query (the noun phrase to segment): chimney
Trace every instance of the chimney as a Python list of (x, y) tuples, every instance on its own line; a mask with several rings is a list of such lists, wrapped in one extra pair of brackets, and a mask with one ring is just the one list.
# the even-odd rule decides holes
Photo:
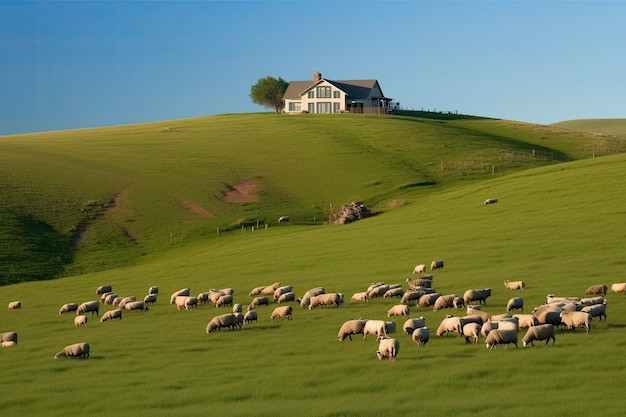
[(317, 82), (322, 79), (322, 74), (318, 71), (313, 74), (313, 81), (316, 82)]

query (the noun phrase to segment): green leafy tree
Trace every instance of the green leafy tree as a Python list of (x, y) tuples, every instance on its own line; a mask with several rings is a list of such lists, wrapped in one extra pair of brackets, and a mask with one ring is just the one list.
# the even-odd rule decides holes
[(259, 79), (257, 83), (251, 87), (250, 96), (252, 102), (268, 108), (273, 108), (278, 113), (280, 113), (283, 107), (283, 96), (288, 86), (288, 83), (280, 77), (278, 79), (268, 76), (267, 77)]

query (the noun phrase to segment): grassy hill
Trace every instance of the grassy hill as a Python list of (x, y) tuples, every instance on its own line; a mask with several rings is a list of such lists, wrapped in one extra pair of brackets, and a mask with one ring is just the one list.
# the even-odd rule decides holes
[(289, 117), (266, 114), (227, 115), (135, 125), (0, 137), (0, 185), (3, 197), (0, 203), (0, 284), (68, 276), (139, 263), (177, 247), (221, 237), (225, 233), (275, 225), (279, 216), (290, 215), (292, 225), (322, 225), (335, 210), (352, 201), (361, 201), (380, 214), (407, 202), (417, 202), (434, 190), (454, 188), (466, 183), (499, 177), (530, 168), (625, 151), (624, 140), (551, 127), (497, 120), (461, 117), (427, 118), (421, 113), (400, 116), (308, 115)]
[(597, 133), (598, 135), (602, 135), (618, 137), (622, 139), (626, 139), (626, 119), (579, 119), (566, 121), (553, 124), (553, 126), (574, 130)]

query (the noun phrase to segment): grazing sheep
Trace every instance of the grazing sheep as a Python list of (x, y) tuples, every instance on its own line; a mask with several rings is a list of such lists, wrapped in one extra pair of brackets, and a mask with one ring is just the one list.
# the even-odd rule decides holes
[(90, 356), (90, 344), (83, 342), (82, 343), (78, 343), (67, 346), (60, 351), (55, 354), (54, 358), (56, 359), (59, 357), (82, 357), (86, 359)]
[(154, 295), (158, 294), (159, 289), (158, 286), (151, 286), (148, 290), (148, 294), (151, 295), (155, 294)]
[(422, 290), (416, 290), (410, 289), (407, 291), (405, 291), (401, 299), (401, 303), (404, 304), (410, 304), (415, 301), (415, 304), (418, 304), (421, 297), (426, 294), (426, 292)]
[(453, 316), (446, 316), (441, 322), (436, 332), (437, 336), (441, 336), (447, 333), (455, 333), (459, 336), (462, 332), (461, 323), (461, 318)]
[(86, 326), (87, 322), (87, 316), (83, 315), (79, 315), (74, 318), (74, 324), (76, 327), (81, 326)]
[(562, 323), (560, 314), (563, 311), (559, 308), (542, 308), (537, 312), (533, 313), (537, 319), (539, 324), (551, 324), (558, 327)]
[(367, 302), (369, 299), (367, 292), (356, 292), (358, 293), (354, 293), (351, 298), (351, 302)]
[(497, 329), (502, 330), (512, 330), (519, 331), (519, 323), (517, 319), (513, 318), (507, 318), (502, 320), (494, 321), (488, 321), (484, 323), (481, 328), (481, 334), (484, 338), (488, 335), (490, 331)]
[(477, 306), (467, 306), (466, 313), (469, 316), (476, 316), (480, 317), (483, 322), (484, 323), (488, 321), (489, 321), (489, 314), (486, 312), (479, 309), (481, 308), (471, 308), (474, 307), (479, 307)]
[(257, 322), (258, 320), (258, 316), (256, 311), (252, 310), (249, 311), (248, 310), (244, 316), (244, 323), (248, 323)]
[(414, 289), (422, 287), (432, 288), (432, 275), (428, 275), (421, 278), (412, 279), (408, 277), (405, 281), (407, 284), (409, 289)]
[(385, 336), (386, 336), (386, 325), (385, 321), (381, 320), (367, 320), (364, 327), (363, 332), (363, 336), (364, 334), (363, 340), (366, 340), (367, 334), (374, 334), (377, 336), (377, 340)]
[(491, 296), (492, 289), (488, 288), (483, 289), (473, 289), (467, 290), (464, 294), (463, 298), (466, 305), (470, 304), (475, 301), (477, 301), (481, 304), (486, 304), (486, 299)]
[(78, 315), (83, 315), (87, 313), (87, 312), (91, 312), (93, 317), (94, 312), (98, 317), (99, 313), (99, 309), (100, 305), (98, 301), (88, 301), (90, 302), (85, 302), (78, 306), (76, 313)]
[[(602, 296), (597, 296), (599, 297), (585, 298), (581, 299), (580, 302), (576, 304), (577, 307), (579, 306), (582, 308), (586, 306), (589, 306), (599, 304), (604, 304), (606, 299)], [(576, 310), (580, 310), (580, 308), (576, 308), (578, 309)]]
[(295, 301), (295, 293), (291, 291), (280, 295), (277, 301), (278, 303), (282, 303)]
[(13, 310), (22, 308), (21, 307), (21, 301), (13, 301), (8, 304), (8, 310)]
[(390, 289), (390, 285), (385, 284), (374, 287), (370, 291), (368, 288), (367, 294), (370, 299), (372, 298), (381, 297)]
[(415, 265), (413, 272), (414, 275), (420, 274), (424, 274), (426, 271), (426, 266), (425, 264), (421, 264), (416, 266)]
[(436, 260), (432, 261), (430, 266), (430, 270), (443, 269), (444, 265), (444, 261), (442, 260)]
[(261, 292), (267, 287), (265, 286), (260, 286), (252, 289), (249, 294), (250, 297), (253, 297), (261, 294)]
[(291, 292), (292, 292), (293, 288), (293, 286), (289, 285), (287, 286), (283, 286), (276, 289), (273, 294), (273, 300), (276, 301), (278, 300), (280, 296), (286, 293)]
[(8, 347), (15, 346), (16, 344), (16, 342), (12, 341), (4, 341), (0, 342), (0, 347)]
[(220, 307), (230, 305), (232, 306), (233, 302), (233, 296), (231, 295), (221, 295), (215, 303), (216, 307)]
[[(114, 293), (106, 293), (106, 295), (104, 298), (104, 304), (112, 304), (114, 300), (118, 297), (118, 294)], [(101, 301), (102, 303), (102, 298)]]
[(589, 334), (591, 325), (592, 318), (591, 314), (585, 312), (579, 311), (562, 311), (560, 315), (561, 322), (570, 330), (577, 328), (582, 328), (586, 329), (586, 333)]
[(363, 334), (364, 330), (367, 320), (361, 319), (357, 319), (353, 320), (349, 320), (343, 323), (343, 324), (340, 328), (337, 336), (339, 341), (343, 341), (347, 336), (352, 341), (351, 335), (356, 334)]
[(403, 325), (403, 330), (406, 334), (411, 335), (415, 329), (422, 327), (425, 327), (425, 319), (424, 317), (421, 317), (417, 318), (410, 318), (405, 321)]
[(146, 304), (155, 304), (157, 301), (157, 294), (149, 294), (144, 297), (143, 302)]
[(613, 283), (611, 286), (611, 291), (614, 293), (626, 293), (626, 283)]
[(230, 313), (226, 313), (215, 317), (209, 322), (206, 328), (206, 333), (210, 333), (215, 330), (219, 330), (226, 327), (230, 330), (234, 330), (237, 326), (237, 319), (234, 314)]
[(554, 346), (555, 342), (555, 333), (556, 327), (550, 324), (543, 324), (530, 327), (524, 336), (522, 340), (523, 346), (524, 348), (529, 343), (534, 347), (534, 341), (541, 341), (545, 340), (547, 345), (552, 338)]
[(290, 220), (290, 216), (280, 216), (278, 220), (278, 223), (287, 222)]
[(570, 302), (574, 301), (576, 302), (580, 301), (579, 297), (557, 297), (553, 294), (548, 294), (546, 297), (547, 302), (546, 303), (548, 304), (564, 302)]
[(396, 288), (391, 288), (383, 294), (383, 298), (402, 297), (403, 297), (404, 293), (404, 289), (400, 287), (394, 287)]
[(481, 330), (481, 325), (472, 322), (465, 324), (462, 328), (462, 332), (465, 339), (468, 344), (472, 339), (474, 344), (477, 344), (478, 342)]
[(269, 298), (266, 296), (260, 296), (262, 297), (258, 297), (254, 298), (248, 307), (248, 311), (249, 311), (261, 305), (269, 305)]
[(460, 325), (461, 329), (467, 324), (471, 323), (475, 323), (479, 325), (480, 326), (482, 326), (484, 322), (480, 316), (476, 316), (466, 315), (466, 316), (460, 318)]
[(242, 304), (238, 303), (237, 303), (233, 305), (233, 312), (234, 314), (238, 313), (242, 313)]
[(488, 205), (497, 203), (498, 201), (498, 199), (496, 198), (490, 198), (484, 201), (484, 205)]
[(504, 319), (510, 318), (511, 317), (509, 314), (505, 313), (506, 314), (501, 314), (493, 315), (488, 319), (491, 321), (498, 321)]
[(401, 304), (397, 304), (399, 305), (394, 305), (392, 308), (387, 311), (388, 317), (395, 316), (408, 316), (410, 312), (408, 306)]
[(412, 340), (416, 343), (418, 347), (422, 347), (423, 346), (429, 341), (430, 335), (430, 329), (427, 327), (421, 327), (413, 330), (412, 335), (411, 333)]
[(386, 321), (385, 324), (385, 330), (386, 334), (389, 334), (396, 333), (396, 323), (393, 321)]
[(310, 301), (312, 297), (322, 294), (326, 293), (325, 292), (324, 288), (320, 287), (315, 288), (307, 290), (305, 293), (302, 297), (295, 301), (299, 302), (301, 307), (307, 307), (310, 305)]
[(536, 317), (532, 314), (516, 314), (512, 316), (518, 319), (519, 327), (522, 328), (527, 329), (533, 326), (535, 326), (539, 324), (539, 323)]
[(280, 286), (280, 282), (276, 282), (272, 284), (268, 286), (267, 286), (262, 290), (261, 291), (260, 295), (268, 295), (266, 296), (273, 295), (275, 291), (275, 290), (279, 288)]
[(395, 360), (400, 348), (400, 345), (398, 340), (391, 338), (384, 338), (380, 340), (378, 349), (376, 353), (379, 360), (388, 359), (395, 361)]
[(108, 320), (117, 319), (122, 319), (122, 309), (118, 308), (119, 309), (110, 310), (104, 313), (100, 320), (102, 322), (104, 322)]
[(117, 306), (118, 307), (123, 309), (127, 303), (133, 302), (137, 301), (135, 296), (130, 296), (126, 297), (123, 297), (121, 301), (120, 300)]
[(507, 349), (509, 344), (513, 343), (518, 349), (518, 331), (511, 329), (496, 329), (489, 332), (486, 338), (486, 348), (491, 349), (495, 348), (499, 344), (505, 344)]
[(506, 310), (509, 312), (512, 310), (517, 309), (521, 309), (522, 313), (523, 311), (523, 307), (524, 301), (523, 303), (523, 298), (519, 297), (515, 297), (510, 299), (507, 304)]
[(111, 294), (114, 294), (111, 292), (106, 292), (102, 294), (101, 293), (100, 302), (101, 303), (105, 303), (107, 297)]
[(276, 307), (273, 311), (270, 317), (271, 319), (278, 318), (287, 318), (288, 320), (292, 320), (292, 307), (290, 306), (282, 306), (280, 307)]
[(175, 304), (176, 300), (176, 297), (183, 296), (189, 296), (190, 294), (190, 289), (188, 288), (183, 288), (171, 294), (170, 303), (171, 304)]
[(235, 319), (235, 324), (240, 330), (244, 322), (244, 315), (240, 312), (236, 313), (233, 313), (233, 315)]
[(0, 342), (7, 342), (11, 341), (16, 343), (14, 344), (17, 344), (18, 338), (18, 336), (16, 332), (3, 332), (5, 333), (0, 333)]
[(111, 292), (112, 290), (112, 289), (111, 285), (102, 285), (97, 288), (96, 293), (97, 295), (101, 295), (107, 292)]
[(507, 289), (514, 290), (520, 290), (525, 288), (525, 282), (523, 281), (514, 281), (504, 280), (504, 285)]
[(127, 311), (139, 311), (143, 312), (148, 311), (148, 306), (147, 306), (141, 301), (133, 301), (126, 303), (124, 306), (124, 310)]
[(581, 311), (590, 314), (592, 318), (595, 317), (600, 317), (599, 321), (602, 321), (602, 317), (604, 317), (605, 322), (606, 320), (606, 304), (593, 304), (595, 305), (591, 305), (583, 307)]
[(437, 311), (441, 309), (452, 308), (459, 308), (463, 306), (463, 300), (455, 294), (451, 294), (447, 295), (444, 295), (437, 297), (433, 307), (433, 311)]
[(309, 310), (315, 309), (318, 305), (325, 306), (329, 306), (331, 305), (338, 309), (343, 301), (341, 293), (324, 293), (311, 297), (309, 307), (308, 305)]
[(597, 284), (599, 285), (593, 285), (588, 288), (585, 292), (586, 295), (597, 295), (595, 294), (606, 295), (607, 293), (608, 288), (607, 286), (602, 284)]
[(60, 309), (59, 310), (59, 315), (70, 312), (75, 311), (78, 309), (78, 304), (74, 303), (67, 303), (63, 305), (62, 305)]
[(436, 300), (442, 295), (434, 291), (434, 293), (425, 294), (420, 297), (418, 301), (418, 306), (421, 307), (427, 307), (434, 306)]
[(185, 309), (189, 310), (189, 309), (193, 308), (197, 308), (198, 300), (197, 302), (197, 297), (192, 296), (188, 296), (185, 302)]

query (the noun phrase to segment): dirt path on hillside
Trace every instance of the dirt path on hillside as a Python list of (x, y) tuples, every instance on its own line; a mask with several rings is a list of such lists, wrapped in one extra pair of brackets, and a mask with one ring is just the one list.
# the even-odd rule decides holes
[(260, 188), (258, 183), (252, 180), (245, 180), (233, 185), (228, 184), (224, 184), (228, 190), (222, 193), (225, 201), (233, 203), (243, 203), (254, 202), (258, 201), (258, 196), (253, 193), (259, 188)]

